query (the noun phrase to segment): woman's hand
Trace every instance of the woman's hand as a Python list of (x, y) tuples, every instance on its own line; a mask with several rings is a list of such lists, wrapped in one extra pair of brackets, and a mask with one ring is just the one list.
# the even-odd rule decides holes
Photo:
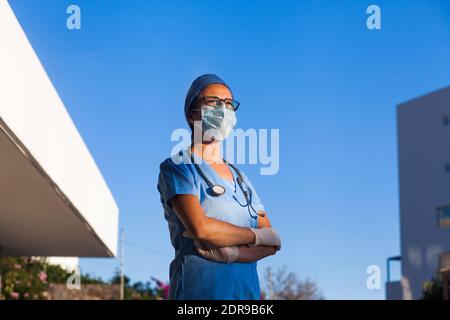
[(233, 246), (218, 248), (213, 249), (203, 245), (200, 240), (194, 240), (194, 243), (197, 249), (198, 253), (207, 259), (218, 262), (231, 263), (236, 262), (239, 257), (239, 250), (237, 246)]
[(279, 250), (281, 249), (281, 240), (276, 230), (272, 228), (262, 227), (264, 228), (250, 228), (253, 233), (255, 234), (255, 238), (254, 245), (257, 246), (272, 246)]
[(196, 247), (199, 254), (207, 259), (218, 262), (229, 263), (237, 261), (239, 254), (239, 250), (237, 246), (218, 247), (214, 247), (205, 242), (195, 238), (193, 234), (188, 231), (184, 231), (182, 235), (185, 237), (193, 239)]
[(213, 261), (227, 263), (231, 263), (237, 261), (239, 254), (239, 250), (237, 246), (220, 247), (213, 247), (207, 244), (207, 243), (195, 238), (189, 231), (183, 232), (183, 236), (193, 239), (198, 253), (205, 258)]

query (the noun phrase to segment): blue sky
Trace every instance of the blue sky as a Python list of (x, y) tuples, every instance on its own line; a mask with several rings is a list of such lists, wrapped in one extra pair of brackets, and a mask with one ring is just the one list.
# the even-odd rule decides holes
[[(450, 1), (440, 1), (219, 1), (64, 1), (43, 1), (9, 0), (13, 9), (115, 196), (121, 212), (120, 221), (126, 232), (126, 273), (134, 281), (146, 281), (152, 276), (168, 281), (168, 269), (173, 253), (156, 186), (160, 162), (168, 156), (174, 144), (170, 139), (172, 130), (186, 126), (183, 111), (184, 96), (192, 80), (202, 73), (217, 73), (228, 81), (241, 105), (238, 115), (239, 128), (280, 128), (280, 171), (274, 176), (261, 176), (257, 165), (242, 167), (252, 181), (264, 203), (273, 225), (282, 235), (283, 248), (277, 255), (259, 262), (259, 274), (269, 265), (276, 269), (284, 265), (302, 278), (309, 277), (318, 283), (327, 299), (384, 299), (384, 290), (367, 290), (366, 285), (366, 267), (375, 264), (381, 266), (384, 283), (386, 258), (400, 253), (399, 240), (397, 155), (395, 105), (401, 102), (450, 84)], [(118, 259), (81, 259), (82, 271), (108, 279), (119, 265)], [(382, 14), (382, 30), (372, 31), (366, 28), (366, 7), (371, 4), (379, 4)], [(66, 9), (72, 3), (81, 7), (82, 30), (66, 29)]]

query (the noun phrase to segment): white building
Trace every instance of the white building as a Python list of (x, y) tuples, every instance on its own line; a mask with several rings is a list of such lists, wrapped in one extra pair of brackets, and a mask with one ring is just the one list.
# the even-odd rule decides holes
[[(6, 256), (110, 257), (117, 255), (118, 207), (93, 158), (76, 128), (10, 7), (6, 0), (0, 0), (0, 254)], [(66, 263), (72, 262), (77, 259), (66, 259)]]
[(401, 282), (393, 282), (387, 283), (386, 294), (388, 299), (421, 299), (424, 282), (430, 280), (438, 271), (447, 267), (450, 255), (450, 86), (401, 104), (397, 107), (398, 144), (400, 196), (401, 256), (401, 267), (402, 277)]

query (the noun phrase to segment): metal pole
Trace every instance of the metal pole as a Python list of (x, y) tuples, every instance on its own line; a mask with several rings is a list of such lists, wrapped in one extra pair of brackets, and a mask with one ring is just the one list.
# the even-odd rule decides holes
[(388, 258), (386, 262), (387, 278), (387, 282), (390, 282), (390, 258)]
[(273, 300), (273, 293), (272, 276), (272, 272), (270, 267), (269, 270), (269, 300)]
[(442, 272), (443, 284), (443, 300), (448, 300), (449, 298), (449, 291), (448, 284), (449, 276), (448, 278), (449, 270), (445, 270), (447, 271)]
[(401, 256), (392, 256), (394, 257), (389, 257), (386, 262), (387, 276), (387, 282), (390, 282), (390, 262), (393, 261), (399, 261), (401, 260)]
[[(0, 300), (2, 300), (2, 273), (1, 262), (0, 260), (0, 296)], [(0, 259), (1, 261), (2, 260), (2, 248), (0, 245)]]
[(124, 228), (121, 229), (120, 240), (120, 286), (120, 300), (124, 300), (124, 245), (125, 235)]

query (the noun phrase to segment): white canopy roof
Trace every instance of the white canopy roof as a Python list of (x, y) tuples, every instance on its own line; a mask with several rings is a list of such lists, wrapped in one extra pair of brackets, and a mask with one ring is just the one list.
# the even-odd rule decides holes
[(6, 0), (0, 0), (0, 246), (2, 255), (45, 256), (115, 256), (117, 248), (118, 209), (113, 197), (100, 172), (22, 29)]

